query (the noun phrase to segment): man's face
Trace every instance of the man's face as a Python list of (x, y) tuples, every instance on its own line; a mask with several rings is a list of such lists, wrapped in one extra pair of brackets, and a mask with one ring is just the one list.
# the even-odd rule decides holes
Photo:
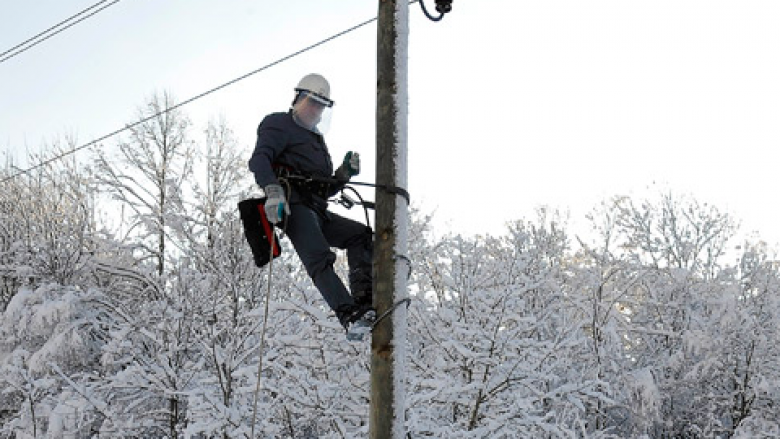
[(296, 103), (294, 109), (297, 116), (305, 127), (309, 129), (313, 129), (320, 122), (325, 105), (321, 104), (310, 97), (305, 95)]

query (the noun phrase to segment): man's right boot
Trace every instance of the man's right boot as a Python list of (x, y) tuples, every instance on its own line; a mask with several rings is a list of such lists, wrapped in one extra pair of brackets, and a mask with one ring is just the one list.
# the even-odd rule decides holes
[(352, 341), (362, 341), (366, 334), (370, 333), (373, 325), (376, 319), (376, 311), (369, 305), (353, 305), (348, 308), (339, 309), (339, 318), (347, 333), (347, 340)]

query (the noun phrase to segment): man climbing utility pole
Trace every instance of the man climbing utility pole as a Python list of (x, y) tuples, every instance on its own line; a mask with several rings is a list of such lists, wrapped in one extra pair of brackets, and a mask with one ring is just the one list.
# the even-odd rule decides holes
[(374, 305), (380, 318), (373, 332), (372, 342), (369, 435), (371, 439), (401, 439), (405, 437), (404, 424), (405, 397), (404, 382), (404, 355), (406, 338), (406, 305), (396, 306), (408, 297), (406, 280), (410, 267), (406, 258), (408, 214), (407, 200), (395, 191), (387, 191), (387, 187), (407, 189), (407, 82), (408, 0), (380, 0), (378, 18), (376, 146), (377, 152), (376, 230), (374, 260)]

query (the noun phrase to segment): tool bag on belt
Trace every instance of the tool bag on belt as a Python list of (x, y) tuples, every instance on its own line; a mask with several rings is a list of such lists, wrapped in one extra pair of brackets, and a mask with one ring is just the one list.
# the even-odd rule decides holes
[(281, 249), (278, 238), (273, 231), (273, 227), (267, 219), (265, 214), (264, 205), (266, 198), (253, 198), (244, 200), (238, 203), (238, 207), (246, 238), (250, 246), (254, 259), (255, 263), (259, 268), (264, 266), (271, 260), (271, 250), (273, 245), (273, 257), (275, 258), (281, 255)]

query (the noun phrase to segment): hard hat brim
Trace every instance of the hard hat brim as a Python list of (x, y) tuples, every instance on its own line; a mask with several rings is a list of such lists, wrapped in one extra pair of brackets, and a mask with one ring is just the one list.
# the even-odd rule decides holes
[(304, 93), (311, 98), (317, 102), (325, 106), (330, 107), (334, 106), (334, 101), (309, 90), (299, 88), (295, 88), (296, 93)]

